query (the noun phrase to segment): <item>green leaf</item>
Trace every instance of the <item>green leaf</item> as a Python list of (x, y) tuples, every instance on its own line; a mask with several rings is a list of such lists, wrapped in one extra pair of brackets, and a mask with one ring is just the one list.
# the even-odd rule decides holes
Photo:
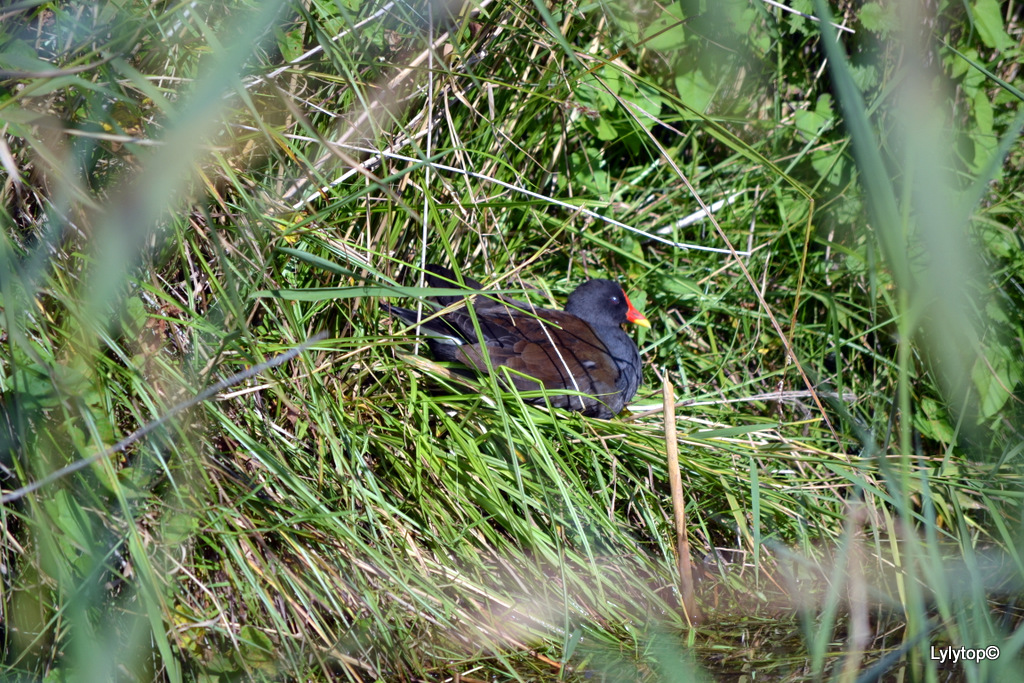
[[(994, 115), (992, 106), (987, 94), (984, 90), (979, 90), (972, 99), (972, 108), (974, 115), (975, 127), (975, 132), (987, 135), (993, 135), (993, 129)], [(993, 138), (993, 146), (995, 142)]]
[(677, 73), (675, 81), (676, 89), (682, 102), (689, 108), (699, 113), (704, 113), (708, 111), (717, 89), (709, 82), (700, 69), (694, 69), (681, 73)]
[(897, 31), (900, 27), (898, 13), (899, 5), (895, 3), (887, 3), (883, 5), (876, 2), (869, 2), (864, 5), (858, 14), (861, 23), (867, 30), (885, 35)]
[(644, 36), (655, 36), (644, 43), (644, 47), (664, 52), (678, 50), (685, 44), (686, 36), (683, 22), (684, 18), (680, 4), (670, 4), (662, 11), (661, 15), (650, 24), (644, 31)]
[(1003, 344), (995, 343), (986, 349), (986, 355), (975, 363), (972, 373), (972, 378), (979, 395), (979, 420), (987, 420), (996, 415), (1004, 406), (1016, 385), (1021, 379), (1024, 369), (1021, 359)]
[(875, 87), (879, 82), (880, 73), (876, 65), (858, 65), (850, 64), (848, 66), (851, 77), (859, 90), (863, 92)]
[(1000, 50), (1007, 50), (1013, 48), (1014, 42), (1005, 31), (1002, 16), (1002, 5), (995, 0), (979, 0), (972, 5), (972, 14), (975, 26), (981, 39), (986, 46)]
[(948, 414), (940, 403), (930, 398), (923, 398), (920, 403), (920, 410), (915, 416), (915, 426), (924, 437), (947, 444), (953, 443), (955, 433), (950, 423)]
[(832, 104), (832, 97), (826, 94), (819, 98), (813, 110), (799, 110), (794, 113), (794, 121), (797, 128), (808, 139), (813, 139), (819, 136), (823, 131), (823, 126), (836, 117)]
[(660, 278), (658, 289), (665, 293), (673, 294), (682, 299), (688, 299), (701, 296), (704, 292), (692, 279), (671, 275), (667, 275)]
[(51, 71), (56, 68), (53, 64), (39, 58), (33, 47), (22, 39), (9, 41), (0, 52), (0, 68), (18, 71), (40, 72)]
[(303, 36), (303, 32), (300, 28), (288, 32), (284, 32), (279, 30), (275, 31), (277, 43), (279, 49), (284, 59), (289, 62), (294, 61), (304, 53)]
[(585, 187), (598, 197), (606, 197), (611, 191), (611, 179), (605, 168), (605, 164), (600, 149), (589, 148), (583, 151), (573, 151), (570, 155), (570, 162), (576, 173), (574, 182), (582, 182)]
[(825, 178), (828, 183), (834, 186), (840, 186), (849, 160), (843, 149), (827, 149), (820, 152), (814, 153), (811, 157), (812, 166), (819, 175)]

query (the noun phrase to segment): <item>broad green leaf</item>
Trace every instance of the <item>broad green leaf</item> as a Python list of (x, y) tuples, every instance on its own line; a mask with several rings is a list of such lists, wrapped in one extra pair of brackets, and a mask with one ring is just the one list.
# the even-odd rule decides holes
[(1000, 50), (1012, 49), (1015, 43), (1008, 35), (1004, 28), (1002, 13), (1003, 5), (995, 0), (978, 0), (972, 6), (972, 15), (979, 36), (986, 46)]
[(691, 69), (677, 74), (675, 84), (679, 97), (687, 107), (699, 113), (706, 113), (709, 109), (717, 88), (709, 82), (700, 69)]
[(858, 13), (858, 17), (863, 26), (870, 31), (885, 35), (895, 32), (900, 28), (898, 11), (900, 6), (896, 3), (889, 3), (883, 4), (876, 2), (870, 2), (863, 5)]

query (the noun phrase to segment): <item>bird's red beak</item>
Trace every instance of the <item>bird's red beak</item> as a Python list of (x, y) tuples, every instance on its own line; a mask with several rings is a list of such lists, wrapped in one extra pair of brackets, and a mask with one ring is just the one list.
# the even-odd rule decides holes
[(628, 307), (626, 317), (628, 321), (639, 326), (647, 328), (651, 327), (650, 323), (646, 317), (636, 309), (624, 293), (624, 297)]

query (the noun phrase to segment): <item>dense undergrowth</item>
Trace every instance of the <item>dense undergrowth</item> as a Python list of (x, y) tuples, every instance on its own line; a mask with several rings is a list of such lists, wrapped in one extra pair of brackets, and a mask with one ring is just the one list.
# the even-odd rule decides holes
[[(0, 6), (2, 394), (2, 648), (4, 676), (27, 680), (824, 680), (1010, 680), (1021, 659), (1022, 327), (1021, 17), (1019, 7), (991, 2), (886, 3), (736, 2), (415, 5), (356, 1), (151, 3), (18, 2)], [(628, 414), (603, 422), (530, 405), (489, 378), (467, 377), (424, 357), (425, 345), (377, 305), (384, 298), (415, 303), (423, 263), (444, 262), (495, 287), (557, 306), (586, 277), (616, 278), (654, 325), (638, 334), (646, 382)], [(661, 383), (673, 385), (688, 532), (702, 620), (693, 625), (680, 608)], [(997, 660), (955, 664), (935, 658), (943, 647), (1000, 648)], [(207, 386), (253, 366), (260, 372), (152, 425)], [(325, 330), (328, 336), (276, 367), (257, 367)]]

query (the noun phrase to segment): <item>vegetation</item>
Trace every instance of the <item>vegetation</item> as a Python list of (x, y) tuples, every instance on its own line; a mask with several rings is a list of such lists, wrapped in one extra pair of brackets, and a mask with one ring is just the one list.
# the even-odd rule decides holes
[[(745, 2), (478, 4), (231, 0), (217, 3), (25, 1), (0, 4), (0, 218), (2, 534), (0, 549), (3, 673), (13, 680), (878, 680), (1013, 680), (1021, 662), (1024, 273), (1020, 6), (985, 0), (962, 3)], [(586, 277), (615, 277), (654, 326), (638, 333), (647, 381), (629, 413), (607, 422), (532, 406), (486, 377), (468, 377), (426, 357), (424, 344), (377, 305), (384, 298), (415, 305), (424, 263), (444, 262), (501, 290), (555, 305)], [(662, 385), (671, 385), (700, 622), (680, 608)], [(950, 662), (948, 648), (1000, 648), (993, 661)]]

